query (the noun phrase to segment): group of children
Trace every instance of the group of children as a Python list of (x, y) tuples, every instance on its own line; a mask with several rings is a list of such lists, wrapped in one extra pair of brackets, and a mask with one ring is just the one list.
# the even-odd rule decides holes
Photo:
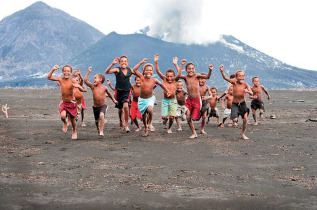
[[(115, 58), (106, 70), (105, 74), (115, 74), (116, 80), (115, 88), (112, 86), (110, 80), (106, 80), (111, 89), (115, 91), (114, 96), (110, 92), (107, 87), (103, 84), (105, 80), (105, 75), (100, 73), (96, 74), (93, 80), (93, 84), (88, 81), (88, 77), (92, 69), (90, 66), (84, 79), (80, 71), (76, 70), (72, 75), (72, 67), (66, 64), (62, 69), (63, 77), (53, 77), (53, 72), (59, 69), (56, 64), (49, 73), (47, 79), (57, 81), (61, 89), (62, 101), (59, 108), (61, 119), (63, 122), (63, 131), (67, 132), (68, 120), (72, 125), (72, 139), (77, 139), (76, 121), (78, 112), (82, 114), (82, 126), (85, 126), (83, 119), (83, 111), (85, 108), (83, 92), (87, 91), (83, 84), (83, 81), (91, 89), (93, 97), (93, 109), (98, 135), (104, 136), (103, 129), (106, 121), (105, 116), (107, 109), (107, 97), (110, 97), (118, 109), (119, 123), (121, 129), (130, 132), (128, 120), (130, 116), (137, 127), (137, 132), (141, 129), (137, 119), (142, 119), (144, 126), (143, 136), (148, 136), (149, 132), (155, 130), (152, 124), (153, 114), (153, 109), (156, 99), (153, 91), (156, 86), (160, 85), (164, 91), (164, 97), (161, 104), (161, 115), (163, 120), (163, 124), (167, 126), (167, 133), (172, 133), (172, 126), (175, 119), (178, 126), (178, 131), (182, 130), (180, 121), (186, 119), (193, 134), (188, 138), (196, 138), (197, 134), (195, 130), (193, 122), (202, 119), (200, 133), (205, 134), (204, 127), (209, 121), (210, 117), (216, 117), (218, 126), (224, 127), (226, 119), (230, 116), (228, 126), (237, 125), (239, 114), (243, 120), (243, 124), (241, 136), (244, 139), (248, 139), (245, 134), (249, 110), (246, 105), (246, 93), (252, 98), (251, 107), (255, 125), (259, 124), (256, 117), (256, 110), (260, 109), (260, 118), (262, 118), (264, 109), (262, 98), (262, 91), (264, 91), (270, 100), (270, 95), (264, 87), (259, 84), (259, 78), (255, 76), (252, 80), (254, 85), (252, 88), (244, 81), (245, 75), (243, 71), (238, 70), (235, 75), (229, 78), (224, 74), (223, 65), (220, 66), (222, 77), (230, 83), (225, 93), (220, 97), (217, 96), (217, 88), (214, 87), (210, 88), (205, 83), (210, 78), (213, 68), (213, 64), (208, 66), (209, 70), (207, 74), (203, 73), (199, 74), (195, 73), (195, 64), (191, 62), (186, 63), (185, 59), (182, 60), (180, 66), (178, 66), (178, 58), (173, 58), (173, 62), (177, 73), (172, 69), (167, 69), (165, 75), (160, 71), (158, 62), (160, 57), (157, 53), (154, 58), (156, 72), (162, 80), (162, 82), (152, 77), (154, 70), (154, 66), (147, 62), (146, 57), (132, 69), (128, 67), (128, 57), (124, 55), (119, 58)], [(223, 96), (222, 106), (224, 110), (224, 117), (222, 123), (219, 122), (219, 112), (216, 107), (217, 103)], [(130, 81), (133, 73), (135, 76), (135, 84), (131, 85)], [(182, 68), (186, 64), (185, 68), (187, 75), (182, 75)], [(183, 83), (180, 79), (184, 80), (188, 91), (183, 89)], [(143, 64), (142, 73), (138, 70)], [(112, 67), (118, 63), (120, 67)]]

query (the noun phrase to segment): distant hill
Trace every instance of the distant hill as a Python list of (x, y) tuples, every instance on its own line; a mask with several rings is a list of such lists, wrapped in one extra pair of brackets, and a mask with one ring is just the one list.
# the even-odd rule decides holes
[(42, 2), (36, 2), (25, 9), (17, 12), (1, 20), (0, 25), (0, 79), (2, 84), (13, 79), (21, 80), (22, 78), (26, 79), (31, 76), (32, 78), (41, 77), (43, 72), (48, 72), (54, 64), (63, 64), (72, 57), (87, 49), (90, 46), (104, 36), (104, 34), (82, 21), (77, 19), (58, 9), (53, 8)]
[[(239, 69), (245, 70), (246, 74), (246, 80), (250, 85), (252, 76), (259, 76), (262, 84), (269, 88), (317, 88), (317, 72), (305, 70), (290, 66), (249, 46), (232, 36), (223, 36), (221, 41), (206, 46), (200, 45), (189, 45), (166, 42), (143, 34), (138, 34), (122, 35), (112, 32), (87, 49), (87, 50), (69, 61), (76, 68), (83, 69), (85, 73), (88, 67), (92, 65), (94, 73), (101, 72), (103, 73), (105, 69), (112, 61), (116, 57), (125, 54), (129, 57), (129, 66), (132, 67), (143, 58), (148, 58), (150, 63), (154, 63), (153, 58), (156, 53), (160, 54), (159, 66), (164, 73), (167, 68), (173, 68), (172, 58), (176, 56), (180, 59), (184, 58), (195, 63), (197, 72), (207, 72), (209, 62), (215, 66), (210, 80), (206, 83), (211, 86), (222, 88), (226, 87), (227, 82), (223, 80), (219, 70), (220, 64), (224, 64), (227, 77)], [(113, 78), (113, 75), (107, 75), (108, 78)]]

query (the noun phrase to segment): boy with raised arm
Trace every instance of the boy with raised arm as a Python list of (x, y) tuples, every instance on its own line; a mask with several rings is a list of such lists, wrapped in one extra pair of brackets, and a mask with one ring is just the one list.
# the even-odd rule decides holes
[(70, 116), (72, 127), (72, 139), (77, 139), (76, 121), (77, 115), (77, 106), (74, 94), (74, 87), (79, 87), (79, 85), (75, 80), (70, 77), (72, 72), (72, 67), (69, 65), (65, 65), (62, 69), (62, 71), (63, 77), (54, 77), (52, 76), (55, 71), (59, 69), (59, 65), (55, 65), (51, 70), (48, 75), (47, 78), (49, 80), (56, 81), (60, 84), (60, 88), (62, 97), (62, 101), (60, 104), (59, 112), (60, 112), (61, 119), (63, 122), (63, 129), (62, 129), (65, 133), (68, 129), (66, 119), (68, 114)]
[[(175, 78), (175, 73), (173, 69), (167, 69), (165, 77), (161, 72), (159, 68), (158, 59), (159, 61), (159, 56), (157, 53), (154, 57), (155, 64), (156, 70), (158, 74), (163, 81), (163, 83), (167, 88), (171, 94), (172, 95), (168, 96), (166, 91), (164, 91), (164, 98), (162, 101), (161, 111), (161, 115), (163, 120), (163, 125), (167, 125), (166, 124), (169, 119), (168, 130), (167, 128), (167, 133), (172, 133), (171, 127), (176, 116), (177, 106), (177, 102), (175, 94), (176, 92), (176, 83), (179, 79), (179, 72)], [(177, 71), (178, 70), (178, 66), (177, 64), (178, 58), (174, 57), (176, 58), (173, 58), (173, 63), (176, 67)]]
[(183, 89), (183, 82), (179, 80), (176, 85), (176, 90), (177, 108), (177, 113), (176, 120), (178, 128), (177, 131), (182, 131), (182, 128), (180, 122), (180, 120), (181, 118), (183, 122), (186, 118), (186, 113), (187, 109), (185, 105), (186, 97), (186, 95), (188, 95), (187, 91)]
[(200, 119), (201, 101), (200, 93), (199, 88), (199, 78), (208, 79), (210, 78), (213, 67), (210, 63), (209, 66), (209, 71), (207, 75), (195, 74), (195, 67), (194, 63), (190, 62), (186, 64), (186, 69), (187, 75), (180, 75), (180, 78), (184, 79), (187, 87), (188, 97), (186, 101), (185, 105), (188, 109), (186, 113), (187, 119), (188, 124), (193, 134), (188, 138), (197, 138), (197, 134), (193, 125), (192, 120), (196, 121)]
[[(78, 69), (73, 72), (72, 76), (76, 81), (77, 79), (78, 84), (83, 88), (83, 91), (79, 91), (78, 94), (79, 97), (81, 97), (81, 101), (78, 100), (76, 96), (77, 93), (75, 91), (75, 96), (77, 103), (77, 107), (79, 107), (78, 111), (78, 115), (81, 114), (81, 126), (83, 127), (87, 125), (84, 122), (84, 110), (87, 110), (86, 103), (85, 105), (85, 100), (82, 92), (87, 92), (87, 88), (84, 85), (84, 80), (80, 70)], [(77, 89), (78, 91), (78, 88)]]
[[(209, 102), (208, 98), (205, 98), (206, 92), (209, 96), (211, 95), (210, 88), (209, 86), (205, 84), (207, 79), (201, 78), (199, 80), (199, 90), (202, 102), (201, 113), (202, 120), (200, 132), (202, 134), (206, 134), (206, 132), (204, 130), (205, 124), (206, 126), (206, 121), (209, 110)], [(205, 73), (201, 73), (201, 75), (206, 75)]]
[(148, 136), (148, 125), (151, 125), (152, 121), (153, 113), (153, 108), (155, 101), (155, 97), (153, 94), (153, 88), (155, 84), (156, 84), (160, 85), (163, 89), (163, 90), (167, 92), (167, 96), (168, 98), (171, 94), (171, 93), (164, 84), (163, 84), (156, 79), (152, 78), (154, 68), (152, 64), (148, 63), (144, 65), (143, 70), (143, 74), (141, 74), (138, 70), (139, 67), (147, 61), (147, 59), (145, 58), (133, 68), (134, 73), (135, 71), (136, 76), (140, 77), (141, 81), (141, 91), (140, 96), (138, 102), (138, 107), (142, 115), (143, 122), (144, 126), (144, 129), (143, 136)]
[[(116, 77), (116, 85), (115, 87), (116, 91), (115, 96), (116, 94), (116, 99), (119, 103), (115, 106), (118, 108), (119, 119), (120, 123), (120, 128), (122, 128), (121, 116), (123, 112), (124, 118), (124, 123), (125, 121), (124, 129), (126, 132), (130, 132), (130, 130), (128, 126), (129, 114), (129, 106), (128, 104), (130, 100), (131, 96), (131, 86), (130, 79), (132, 75), (133, 73), (134, 75), (134, 70), (129, 68), (128, 65), (128, 57), (125, 55), (123, 55), (119, 58), (115, 58), (113, 61), (106, 70), (106, 74), (109, 74), (114, 73)], [(119, 63), (120, 67), (115, 68), (111, 69), (116, 63)]]
[(249, 110), (246, 105), (245, 98), (245, 94), (246, 92), (253, 96), (251, 89), (248, 84), (244, 81), (245, 77), (245, 75), (244, 71), (240, 70), (239, 69), (236, 73), (236, 77), (232, 79), (229, 78), (224, 74), (223, 65), (221, 65), (220, 68), (221, 73), (224, 79), (231, 83), (233, 86), (233, 99), (230, 119), (232, 119), (234, 123), (238, 120), (239, 114), (243, 119), (243, 125), (242, 130), (241, 137), (246, 140), (249, 139), (246, 135), (245, 137), (245, 132), (247, 124), (247, 117), (249, 113)]
[(94, 85), (88, 81), (88, 77), (91, 71), (92, 71), (92, 66), (91, 68), (90, 66), (84, 79), (85, 84), (91, 88), (93, 96), (93, 103), (94, 101), (93, 109), (95, 120), (96, 128), (97, 126), (98, 135), (103, 136), (104, 136), (103, 129), (104, 129), (105, 119), (105, 114), (107, 110), (107, 102), (105, 92), (110, 97), (115, 104), (119, 104), (118, 103), (113, 97), (106, 86), (102, 84), (105, 80), (105, 76), (103, 74), (99, 73), (95, 75), (93, 81)]
[(254, 86), (251, 89), (254, 95), (249, 97), (254, 100), (251, 101), (251, 108), (254, 121), (254, 124), (252, 125), (258, 125), (258, 122), (256, 118), (256, 110), (259, 109), (259, 115), (261, 121), (263, 118), (263, 112), (265, 111), (264, 106), (264, 104), (262, 100), (262, 91), (264, 91), (267, 96), (268, 100), (271, 98), (269, 93), (268, 92), (264, 87), (265, 86), (260, 85), (260, 80), (258, 76), (256, 76), (252, 78), (252, 82)]

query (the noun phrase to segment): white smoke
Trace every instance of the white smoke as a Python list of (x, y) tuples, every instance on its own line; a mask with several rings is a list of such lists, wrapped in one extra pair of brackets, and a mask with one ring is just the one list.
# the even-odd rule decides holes
[(161, 0), (156, 3), (152, 2), (149, 11), (148, 9), (149, 14), (148, 14), (152, 21), (149, 27), (150, 29), (147, 35), (163, 39), (165, 41), (180, 43), (191, 44), (204, 44), (214, 42), (218, 40), (220, 36), (218, 33), (210, 34), (209, 30), (205, 30), (203, 23), (204, 23), (203, 16), (203, 10), (204, 4), (203, 0)]

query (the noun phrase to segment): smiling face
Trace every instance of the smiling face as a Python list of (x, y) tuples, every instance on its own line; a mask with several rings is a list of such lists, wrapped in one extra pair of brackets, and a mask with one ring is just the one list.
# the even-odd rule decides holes
[(170, 83), (175, 79), (175, 74), (172, 72), (167, 72), (166, 75), (166, 80), (169, 84)]
[(217, 94), (217, 90), (215, 89), (211, 89), (212, 96), (215, 97)]
[(135, 81), (136, 86), (138, 86), (138, 88), (141, 84), (141, 80), (138, 76), (137, 78), (136, 76)]
[(231, 95), (233, 95), (233, 87), (231, 85), (228, 90), (228, 94)]
[(119, 63), (120, 67), (124, 69), (127, 68), (128, 64), (128, 59), (125, 57), (121, 57), (119, 61)]
[(70, 77), (72, 73), (72, 71), (71, 67), (67, 66), (63, 67), (62, 73), (63, 73), (65, 79), (71, 78)]
[(204, 86), (206, 81), (206, 79), (199, 78), (199, 84), (200, 86)]
[(188, 77), (189, 75), (190, 77), (194, 75), (195, 71), (195, 65), (193, 64), (188, 64), (186, 67), (186, 72), (188, 73)]
[(93, 81), (95, 86), (96, 85), (102, 84), (102, 79), (97, 73), (94, 77)]
[(238, 71), (236, 74), (236, 79), (238, 83), (243, 83), (245, 78), (245, 73), (242, 71)]
[(183, 88), (183, 84), (180, 80), (178, 83), (177, 81), (176, 87), (177, 91), (181, 91)]
[(148, 64), (148, 65), (145, 66), (144, 69), (143, 73), (144, 77), (148, 79), (152, 77), (153, 71), (153, 66)]

